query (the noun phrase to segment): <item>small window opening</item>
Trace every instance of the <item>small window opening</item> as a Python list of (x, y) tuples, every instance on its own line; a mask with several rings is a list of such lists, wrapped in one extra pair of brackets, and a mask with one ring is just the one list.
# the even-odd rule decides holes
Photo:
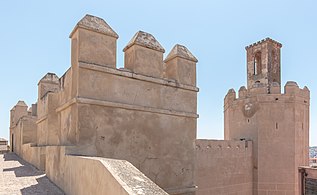
[(275, 100), (280, 100), (277, 98), (275, 98)]
[(278, 123), (275, 124), (276, 129), (278, 129)]
[(257, 61), (255, 56), (254, 59), (254, 70), (253, 75), (256, 75), (257, 73)]
[(254, 59), (254, 67), (253, 71), (254, 70), (253, 74), (256, 75), (261, 74), (262, 72), (261, 56), (261, 52), (259, 52), (255, 54)]
[(247, 120), (248, 124), (250, 121), (248, 118)]

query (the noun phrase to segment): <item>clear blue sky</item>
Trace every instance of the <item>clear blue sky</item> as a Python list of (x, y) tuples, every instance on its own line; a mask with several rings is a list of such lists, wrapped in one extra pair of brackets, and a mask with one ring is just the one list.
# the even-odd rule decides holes
[(197, 0), (193, 1), (183, 0), (169, 0), (151, 1), (147, 0), (129, 1), (114, 0), (110, 1), (77, 1), (73, 0), (61, 1), (18, 1), (12, 0), (1, 2), (0, 7), (1, 28), (0, 33), (0, 62), (1, 66), (0, 77), (0, 137), (9, 138), (9, 110), (16, 104), (19, 99), (24, 100), (29, 105), (37, 101), (37, 81), (48, 72), (54, 72), (61, 76), (70, 65), (70, 41), (68, 37), (76, 23), (87, 13), (104, 18), (107, 22), (119, 35), (118, 44), (117, 67), (123, 67), (123, 48), (139, 29), (153, 34), (165, 49), (167, 54), (175, 43), (184, 44), (198, 59), (197, 70), (198, 86), (200, 90), (198, 98), (198, 112), (200, 116), (198, 123), (198, 138), (223, 139), (223, 99), (229, 88), (239, 89), (240, 85), (246, 85), (246, 71), (245, 46), (264, 38), (270, 37), (282, 43), (282, 79), (283, 85), (289, 80), (294, 80), (303, 88), (306, 84), (311, 91), (311, 132), (310, 137), (311, 145), (317, 145), (317, 126), (316, 122), (317, 112), (317, 87), (316, 82), (317, 64), (317, 0), (311, 0), (298, 1), (292, 0), (269, 0), (263, 1), (241, 0), (237, 1), (231, 0)]

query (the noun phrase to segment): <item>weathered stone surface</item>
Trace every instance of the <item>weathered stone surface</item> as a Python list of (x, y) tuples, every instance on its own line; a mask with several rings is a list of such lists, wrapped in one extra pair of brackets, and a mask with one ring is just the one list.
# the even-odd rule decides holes
[(59, 81), (59, 77), (54, 73), (47, 73), (39, 82), (39, 83), (42, 82), (49, 82), (58, 83)]
[(134, 45), (139, 45), (148, 48), (158, 51), (163, 52), (164, 54), (165, 50), (155, 38), (154, 36), (149, 33), (141, 31), (138, 31), (129, 42), (127, 45), (123, 50), (124, 51), (125, 51), (129, 48)]
[(189, 60), (194, 62), (198, 62), (198, 61), (194, 55), (184, 46), (182, 45), (176, 44), (170, 52), (164, 61), (165, 62), (169, 61), (176, 57), (185, 58), (183, 59)]
[(19, 102), (15, 105), (18, 106), (27, 107), (26, 103), (25, 102), (20, 100), (21, 101), (17, 101)]
[[(281, 85), (281, 81), (280, 62), (281, 55), (280, 55), (282, 44), (279, 43), (269, 38), (267, 38), (256, 43), (246, 47), (247, 55), (247, 77), (248, 89), (262, 85), (266, 86), (268, 88), (275, 82)], [(271, 92), (268, 89), (267, 93)]]
[(195, 195), (221, 195), (230, 194), (253, 195), (253, 176), (252, 169), (253, 171), (252, 152), (252, 141), (216, 140), (209, 140), (197, 139), (195, 143), (196, 145), (196, 158), (197, 158), (195, 175), (196, 174), (198, 189)]
[(173, 48), (164, 61), (165, 63), (165, 76), (169, 79), (173, 79), (180, 83), (187, 85), (196, 86), (196, 64), (197, 60), (190, 52), (186, 47), (178, 44), (173, 47)]
[(76, 26), (70, 36), (71, 40), (71, 62), (73, 69), (71, 70), (75, 78), (77, 73), (76, 67), (79, 62), (83, 62), (97, 64), (101, 66), (105, 66), (109, 67), (116, 68), (116, 49), (117, 43), (116, 43), (118, 36), (104, 20), (100, 18), (90, 15), (86, 15)]
[(71, 37), (74, 31), (79, 27), (94, 31), (111, 36), (115, 38), (117, 38), (119, 37), (117, 33), (101, 18), (87, 14), (87, 15), (78, 22), (70, 36)]

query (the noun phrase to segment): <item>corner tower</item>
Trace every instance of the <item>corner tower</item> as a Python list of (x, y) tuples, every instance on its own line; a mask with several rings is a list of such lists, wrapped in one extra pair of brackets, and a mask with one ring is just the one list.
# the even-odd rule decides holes
[(224, 116), (225, 140), (251, 140), (253, 143), (252, 156), (253, 162), (253, 195), (268, 194), (298, 194), (298, 167), (308, 165), (309, 131), (309, 118), (310, 92), (307, 87), (301, 88), (293, 81), (288, 81), (284, 88), (284, 93), (281, 93), (281, 76), (280, 52), (281, 44), (268, 38), (246, 47), (247, 55), (247, 87), (241, 86), (237, 96), (234, 89), (229, 90), (224, 100)]
[(281, 67), (280, 60), (280, 51), (282, 44), (269, 38), (267, 38), (255, 43), (250, 45), (246, 47), (247, 55), (247, 79), (248, 89), (252, 88), (256, 85), (261, 84), (267, 86), (269, 94), (270, 92), (269, 87), (274, 83), (281, 84), (281, 76), (280, 71)]

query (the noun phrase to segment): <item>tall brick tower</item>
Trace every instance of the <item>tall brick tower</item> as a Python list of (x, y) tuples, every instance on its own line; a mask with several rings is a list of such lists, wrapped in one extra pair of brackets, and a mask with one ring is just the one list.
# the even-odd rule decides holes
[(280, 50), (282, 46), (281, 44), (271, 39), (268, 38), (264, 40), (251, 45), (246, 47), (247, 53), (247, 71), (248, 89), (252, 88), (255, 85), (262, 84), (268, 87), (274, 84), (281, 84), (280, 67)]
[(288, 81), (284, 88), (284, 93), (281, 93), (281, 74), (280, 54), (281, 44), (269, 38), (263, 40), (246, 47), (247, 55), (247, 89), (244, 86), (239, 89), (238, 98), (234, 89), (230, 89), (225, 98), (224, 103), (224, 116), (225, 140), (253, 140), (253, 195), (268, 194), (298, 194), (298, 166), (308, 165), (309, 129), (309, 114), (310, 92), (307, 87), (300, 89), (296, 82)]

